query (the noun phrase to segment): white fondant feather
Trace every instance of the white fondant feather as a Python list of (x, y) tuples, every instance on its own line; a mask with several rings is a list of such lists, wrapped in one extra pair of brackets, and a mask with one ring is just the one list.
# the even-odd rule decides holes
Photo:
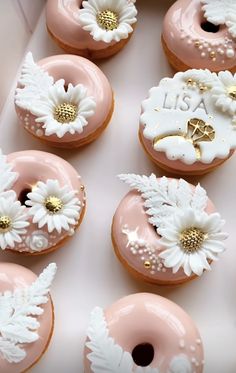
[(163, 224), (164, 219), (179, 211), (184, 208), (191, 207), (199, 211), (204, 211), (207, 204), (207, 196), (205, 191), (199, 184), (193, 191), (190, 186), (185, 180), (181, 179), (178, 181), (173, 179), (169, 181), (165, 176), (159, 179), (153, 174), (149, 177), (132, 174), (123, 174), (118, 177), (123, 181), (130, 185), (132, 189), (138, 190), (141, 194), (143, 199), (145, 200), (144, 205), (147, 209), (146, 213), (151, 216), (148, 221), (158, 228)]
[(17, 105), (22, 109), (32, 111), (32, 108), (37, 107), (37, 103), (40, 99), (40, 103), (44, 98), (47, 100), (49, 88), (53, 85), (54, 79), (37, 64), (34, 61), (33, 56), (30, 51), (26, 56), (25, 61), (22, 68), (21, 75), (19, 81), (20, 87), (16, 88), (15, 100)]
[(7, 163), (6, 156), (2, 154), (1, 148), (0, 150), (0, 194), (5, 191), (11, 189), (14, 184), (16, 181), (19, 175), (18, 173), (12, 171), (13, 166), (9, 163)]
[(35, 342), (39, 337), (37, 331), (40, 325), (36, 317), (44, 312), (40, 306), (48, 302), (48, 297), (49, 289), (55, 276), (57, 268), (55, 262), (49, 265), (31, 285), (25, 288), (15, 290), (14, 292), (8, 291), (0, 295), (0, 356), (10, 362), (18, 363), (24, 359), (26, 355), (24, 348), (20, 345), (22, 344)]

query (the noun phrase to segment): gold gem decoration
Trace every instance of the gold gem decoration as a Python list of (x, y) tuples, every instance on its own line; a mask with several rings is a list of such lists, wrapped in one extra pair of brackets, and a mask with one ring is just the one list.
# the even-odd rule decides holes
[(75, 121), (76, 118), (78, 113), (78, 110), (76, 106), (72, 104), (68, 103), (64, 103), (62, 104), (57, 106), (54, 110), (54, 119), (58, 121), (59, 123), (63, 124)]
[(150, 269), (151, 267), (151, 262), (147, 260), (144, 262), (144, 265), (145, 269)]
[(7, 216), (0, 216), (0, 233), (3, 233), (9, 231), (11, 227), (12, 222), (10, 218)]
[(210, 56), (211, 58), (215, 58), (216, 54), (213, 50), (211, 53), (210, 51)]
[(198, 228), (193, 227), (185, 230), (181, 233), (180, 238), (180, 244), (182, 248), (185, 252), (190, 254), (196, 252), (201, 248), (204, 241), (206, 237), (206, 235), (203, 231)]
[(236, 100), (236, 86), (232, 86), (228, 88), (228, 95), (231, 99)]
[(108, 9), (103, 11), (102, 11), (97, 14), (97, 21), (99, 26), (103, 29), (107, 31), (111, 31), (118, 28), (119, 23), (118, 22), (118, 15), (114, 12)]
[(188, 121), (188, 133), (186, 138), (190, 138), (193, 143), (193, 145), (195, 145), (202, 141), (213, 141), (215, 137), (215, 131), (213, 127), (202, 120), (197, 118), (193, 118)]
[(63, 208), (63, 204), (61, 200), (57, 197), (53, 196), (49, 196), (45, 201), (45, 206), (48, 211), (52, 214), (55, 214), (59, 212)]

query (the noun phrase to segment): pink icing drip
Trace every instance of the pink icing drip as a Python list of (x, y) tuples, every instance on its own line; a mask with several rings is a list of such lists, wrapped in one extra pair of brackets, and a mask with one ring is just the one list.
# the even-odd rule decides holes
[(80, 24), (79, 19), (79, 8), (81, 8), (83, 0), (48, 0), (46, 8), (46, 19), (47, 25), (52, 34), (58, 39), (67, 45), (68, 45), (79, 50), (100, 50), (108, 48), (110, 46), (115, 44), (116, 42), (107, 43), (100, 41), (95, 41), (88, 31), (83, 30)]
[[(190, 360), (195, 359), (192, 363), (193, 371), (199, 373), (203, 372), (203, 350), (199, 333), (190, 317), (176, 304), (164, 298), (153, 294), (141, 293), (131, 295), (121, 299), (105, 310), (105, 315), (108, 326), (109, 336), (114, 338), (115, 342), (122, 347), (124, 351), (131, 353), (136, 345), (143, 343), (150, 343), (154, 348), (154, 358), (151, 364), (152, 368), (159, 368), (161, 373), (167, 373), (171, 361), (176, 355), (185, 354)], [(85, 373), (92, 373), (89, 361), (85, 358)], [(195, 360), (200, 366), (194, 365)]]
[[(87, 139), (86, 138), (95, 132), (103, 125), (107, 118), (112, 106), (112, 90), (108, 80), (102, 71), (93, 63), (82, 57), (70, 55), (59, 55), (50, 57), (49, 57), (39, 61), (38, 64), (53, 77), (55, 82), (60, 79), (64, 79), (67, 86), (70, 83), (74, 85), (83, 84), (87, 89), (88, 96), (92, 96), (96, 103), (95, 114), (88, 119), (88, 124), (83, 128), (83, 132), (72, 135), (69, 133), (65, 134), (62, 138), (58, 138), (57, 135), (46, 136), (44, 133), (40, 138), (49, 142), (55, 143), (59, 146), (63, 146), (63, 144), (72, 145), (79, 140)], [(22, 109), (16, 106), (17, 113), (21, 124), (31, 133), (37, 136), (37, 130), (42, 127), (43, 123), (40, 124), (35, 122), (36, 117), (29, 112)], [(26, 115), (28, 115), (28, 126), (25, 122)]]
[[(31, 189), (39, 181), (45, 182), (49, 179), (57, 179), (61, 186), (68, 185), (71, 190), (79, 191), (78, 192), (77, 196), (83, 205), (84, 199), (84, 191), (81, 190), (82, 182), (76, 170), (67, 162), (59, 157), (49, 153), (38, 151), (24, 151), (20, 152), (12, 153), (7, 157), (7, 161), (13, 165), (13, 171), (19, 173), (19, 176), (13, 188), (19, 198), (21, 192), (26, 189)], [(25, 247), (21, 247), (21, 243), (16, 245), (14, 250), (32, 252), (32, 251), (25, 241), (34, 231), (41, 231), (48, 234), (47, 225), (40, 229), (38, 228), (37, 224), (32, 223), (32, 219), (31, 218), (29, 227), (25, 228), (27, 229), (26, 237), (23, 243)], [(49, 248), (56, 245), (69, 234), (64, 229), (61, 234), (54, 231), (49, 235), (49, 240), (50, 244)]]
[[(153, 248), (158, 252), (163, 250), (163, 249), (158, 242), (159, 237), (155, 229), (148, 221), (148, 216), (145, 211), (144, 202), (140, 194), (135, 191), (131, 191), (121, 201), (116, 211), (114, 216), (112, 234), (113, 234), (113, 238), (121, 256), (130, 267), (136, 271), (139, 275), (144, 276), (153, 282), (169, 282), (174, 284), (177, 282), (182, 281), (187, 279), (187, 277), (182, 269), (175, 274), (172, 273), (172, 269), (165, 268), (165, 272), (161, 271), (155, 271), (155, 274), (151, 274), (151, 269), (146, 269), (144, 266), (144, 262), (140, 259), (144, 255), (145, 260), (149, 260), (147, 254), (143, 253), (142, 255), (132, 253), (128, 244), (128, 236), (122, 232), (123, 228), (126, 224), (129, 231), (133, 231), (137, 230), (138, 238), (144, 241), (148, 247)], [(207, 213), (211, 213), (215, 211), (215, 208), (212, 202), (208, 198), (208, 204), (206, 210)]]
[[(204, 15), (201, 9), (202, 4), (201, 4), (200, 0), (178, 0), (170, 8), (165, 17), (163, 27), (163, 37), (169, 49), (173, 53), (190, 68), (207, 68), (214, 71), (217, 71), (234, 68), (235, 64), (235, 58), (228, 58), (225, 53), (228, 47), (225, 47), (226, 39), (231, 39), (231, 42), (227, 45), (236, 52), (236, 46), (235, 41), (229, 33), (225, 25), (221, 25), (219, 31), (215, 33), (206, 32), (201, 28), (201, 23), (205, 21)], [(203, 46), (203, 49), (197, 48), (193, 42), (199, 40)], [(210, 52), (214, 51), (216, 54), (216, 60), (214, 61), (210, 56)], [(224, 54), (219, 54), (218, 49), (223, 49)], [(201, 57), (201, 53), (206, 53), (205, 57)], [(205, 48), (204, 43), (208, 44)]]
[[(40, 338), (35, 342), (30, 344), (25, 344), (23, 347), (26, 352), (26, 358), (19, 363), (10, 363), (6, 360), (0, 357), (0, 371), (3, 373), (5, 372), (10, 373), (17, 373), (25, 371), (28, 368), (41, 356), (45, 349), (47, 345), (50, 335), (53, 324), (53, 316), (52, 305), (50, 301), (48, 303), (42, 306), (44, 313), (40, 316), (37, 319), (40, 324), (40, 326), (37, 332)], [(13, 291), (18, 288), (22, 288), (26, 287), (36, 280), (37, 276), (32, 272), (26, 268), (16, 264), (6, 263), (0, 263), (0, 293), (7, 291)]]

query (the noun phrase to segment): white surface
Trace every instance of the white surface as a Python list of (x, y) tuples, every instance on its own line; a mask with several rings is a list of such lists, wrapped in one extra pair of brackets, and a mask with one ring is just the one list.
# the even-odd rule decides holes
[[(0, 71), (4, 73), (1, 76), (0, 103), (0, 109), (1, 109), (9, 92), (13, 80), (25, 49), (29, 41), (31, 34), (34, 29), (45, 0), (34, 0), (34, 3), (32, 7), (32, 0), (2, 0), (0, 3), (0, 42), (2, 54), (2, 58), (0, 60)], [(9, 30), (9, 25), (10, 27), (10, 33)]]
[[(1, 132), (0, 145), (5, 153), (26, 149), (39, 149), (52, 152), (66, 158), (82, 175), (87, 191), (87, 213), (80, 229), (67, 246), (49, 255), (33, 258), (4, 253), (0, 253), (0, 260), (16, 262), (25, 265), (38, 273), (51, 261), (56, 261), (59, 269), (52, 292), (56, 315), (54, 336), (48, 352), (31, 372), (82, 373), (83, 345), (90, 312), (96, 305), (105, 307), (122, 296), (137, 292), (147, 291), (162, 295), (176, 302), (190, 314), (198, 326), (202, 335), (206, 354), (206, 365), (204, 373), (235, 373), (236, 367), (235, 341), (236, 337), (236, 306), (235, 285), (236, 281), (235, 260), (235, 208), (236, 204), (235, 181), (235, 156), (213, 173), (204, 177), (200, 180), (222, 215), (227, 220), (226, 229), (230, 235), (228, 242), (228, 250), (214, 266), (211, 273), (207, 273), (201, 278), (181, 287), (163, 288), (144, 284), (136, 281), (122, 268), (113, 253), (110, 237), (110, 227), (113, 214), (121, 198), (129, 189), (114, 177), (121, 172), (151, 173), (162, 174), (146, 157), (138, 141), (137, 133), (141, 101), (146, 97), (149, 88), (157, 83), (163, 76), (171, 76), (172, 72), (164, 56), (160, 43), (161, 20), (172, 1), (138, 0), (139, 21), (133, 38), (121, 53), (109, 60), (98, 64), (109, 78), (115, 93), (116, 106), (112, 121), (103, 135), (94, 143), (80, 150), (72, 151), (60, 151), (46, 146), (35, 140), (18, 125), (13, 104), (13, 89), (0, 120)], [(44, 23), (44, 16), (42, 16), (29, 45), (36, 59), (61, 52), (47, 36)], [(188, 180), (196, 183), (198, 178)]]

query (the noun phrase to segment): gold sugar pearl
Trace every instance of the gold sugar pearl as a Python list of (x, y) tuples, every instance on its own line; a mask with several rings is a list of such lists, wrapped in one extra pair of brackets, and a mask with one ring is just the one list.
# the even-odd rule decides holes
[(215, 58), (216, 54), (213, 50), (211, 53), (210, 51), (210, 56), (211, 58)]
[(8, 232), (11, 227), (12, 222), (10, 218), (7, 216), (0, 216), (0, 233)]
[(236, 86), (232, 86), (228, 88), (228, 95), (231, 99), (236, 100)]
[(107, 31), (111, 31), (118, 28), (119, 24), (118, 21), (118, 15), (114, 12), (108, 9), (103, 11), (102, 11), (97, 14), (97, 21), (99, 26), (103, 29)]
[(147, 260), (144, 262), (144, 266), (146, 269), (150, 269), (151, 267), (151, 262)]
[(49, 196), (45, 201), (45, 206), (48, 211), (52, 214), (55, 214), (59, 212), (63, 208), (63, 204), (61, 200), (57, 197), (53, 196)]
[(206, 237), (205, 233), (201, 230), (198, 228), (192, 227), (194, 228), (189, 228), (183, 231), (180, 236), (180, 244), (185, 253), (193, 253), (199, 250), (201, 247)]
[(78, 113), (78, 110), (76, 106), (72, 104), (68, 103), (64, 103), (62, 104), (57, 106), (54, 110), (54, 119), (58, 121), (58, 122), (62, 124), (71, 122), (75, 121), (76, 118)]

